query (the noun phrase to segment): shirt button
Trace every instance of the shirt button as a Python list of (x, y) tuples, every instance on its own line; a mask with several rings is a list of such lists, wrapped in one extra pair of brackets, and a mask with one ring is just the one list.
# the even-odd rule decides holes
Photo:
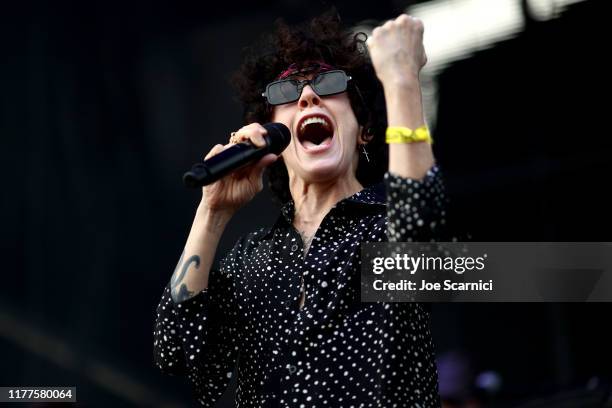
[(296, 251), (298, 250), (298, 246), (297, 244), (293, 244), (291, 248), (292, 251)]

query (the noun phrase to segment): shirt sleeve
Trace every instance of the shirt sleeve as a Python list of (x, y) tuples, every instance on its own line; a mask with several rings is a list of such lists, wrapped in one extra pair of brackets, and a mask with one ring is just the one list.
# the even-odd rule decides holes
[(387, 213), (388, 219), (387, 234), (389, 242), (426, 242), (445, 239), (447, 234), (446, 223), (446, 215), (447, 199), (439, 166), (435, 165), (430, 169), (422, 180), (406, 178), (387, 172), (384, 177), (387, 196)]
[[(387, 234), (389, 242), (424, 242), (449, 240), (449, 229), (447, 228), (446, 215), (448, 201), (439, 167), (433, 166), (421, 180), (406, 178), (388, 172), (383, 176), (387, 194)], [(419, 351), (418, 364), (420, 368), (419, 375), (415, 376), (413, 384), (415, 391), (415, 400), (421, 400), (426, 399), (432, 407), (440, 407), (438, 384), (438, 377), (434, 358), (435, 350), (433, 345), (429, 319), (431, 310), (429, 304), (419, 303), (409, 304), (409, 309), (414, 315), (414, 322), (421, 322), (412, 327), (419, 327), (420, 334), (414, 337), (416, 342), (414, 346)]]
[(202, 406), (212, 406), (222, 396), (230, 381), (239, 351), (239, 339), (237, 327), (237, 305), (235, 299), (234, 283), (229, 268), (225, 267), (223, 261), (220, 269), (210, 269), (209, 288), (180, 303), (175, 303), (170, 294), (170, 283), (165, 287), (157, 311), (157, 316), (154, 328), (154, 362), (162, 372), (172, 375), (185, 375), (194, 387), (196, 398)]

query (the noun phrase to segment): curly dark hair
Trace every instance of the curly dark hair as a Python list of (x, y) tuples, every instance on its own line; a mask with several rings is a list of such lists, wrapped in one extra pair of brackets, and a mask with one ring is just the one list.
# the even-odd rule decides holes
[[(383, 91), (367, 53), (365, 42), (368, 36), (363, 32), (353, 33), (344, 28), (336, 10), (332, 9), (306, 22), (295, 26), (289, 26), (282, 19), (276, 20), (276, 31), (261, 38), (259, 43), (245, 49), (243, 63), (239, 69), (232, 77), (232, 82), (238, 91), (240, 101), (244, 108), (243, 120), (247, 123), (257, 122), (266, 123), (271, 120), (272, 108), (261, 95), (268, 83), (276, 79), (280, 73), (293, 63), (300, 67), (311, 61), (322, 61), (338, 69), (342, 69), (352, 77), (347, 90), (351, 106), (359, 124), (363, 126), (370, 140), (366, 147), (370, 161), (365, 160), (361, 151), (356, 172), (357, 179), (362, 185), (367, 186), (381, 181), (388, 164), (388, 152), (384, 137), (386, 126), (386, 114)], [(285, 203), (291, 199), (287, 169), (281, 158), (268, 168), (268, 181), (274, 200), (281, 204)]]

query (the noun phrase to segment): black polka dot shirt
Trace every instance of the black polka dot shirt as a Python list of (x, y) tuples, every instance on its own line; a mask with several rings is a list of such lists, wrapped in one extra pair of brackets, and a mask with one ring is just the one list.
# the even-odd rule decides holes
[[(209, 288), (178, 304), (174, 303), (167, 285), (159, 303), (154, 331), (154, 362), (163, 372), (186, 376), (194, 387), (196, 398), (201, 406), (212, 407), (224, 392), (232, 376), (238, 357), (236, 407), (439, 407), (437, 373), (429, 324), (429, 312), (425, 305), (414, 303), (360, 303), (360, 242), (428, 241), (436, 237), (437, 230), (445, 223), (445, 200), (439, 168), (435, 165), (421, 182), (387, 173), (380, 184), (369, 187), (337, 203), (322, 220), (308, 252), (304, 255), (301, 237), (292, 225), (294, 207), (292, 201), (285, 205), (273, 226), (259, 230), (241, 238), (216, 269), (210, 271)], [(300, 305), (303, 282), (304, 304)]]

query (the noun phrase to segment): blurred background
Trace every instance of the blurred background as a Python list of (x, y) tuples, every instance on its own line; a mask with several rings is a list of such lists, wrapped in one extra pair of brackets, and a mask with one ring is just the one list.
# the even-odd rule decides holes
[[(181, 253), (201, 192), (185, 189), (180, 177), (216, 143), (225, 143), (231, 131), (240, 127), (242, 110), (227, 79), (240, 62), (241, 49), (272, 28), (276, 18), (298, 23), (335, 4), (345, 24), (366, 30), (405, 11), (424, 19), (429, 64), (423, 76), (428, 118), (459, 226), (476, 241), (611, 241), (610, 186), (612, 144), (608, 127), (609, 25), (608, 0), (455, 0), (354, 2), (349, 0), (305, 2), (286, 0), (253, 2), (238, 0), (221, 7), (203, 2), (143, 3), (108, 1), (23, 3), (4, 6), (0, 18), (0, 91), (1, 246), (3, 283), (0, 287), (0, 386), (77, 386), (78, 406), (194, 406), (190, 388), (183, 379), (160, 375), (152, 361), (152, 330), (157, 303)], [(440, 388), (446, 407), (579, 407), (610, 406), (609, 382), (612, 377), (612, 305), (608, 304), (435, 304), (432, 312), (440, 375)], [(232, 220), (218, 251), (224, 254), (242, 234), (274, 221), (278, 212), (266, 190)], [(219, 406), (232, 407), (232, 388)]]

